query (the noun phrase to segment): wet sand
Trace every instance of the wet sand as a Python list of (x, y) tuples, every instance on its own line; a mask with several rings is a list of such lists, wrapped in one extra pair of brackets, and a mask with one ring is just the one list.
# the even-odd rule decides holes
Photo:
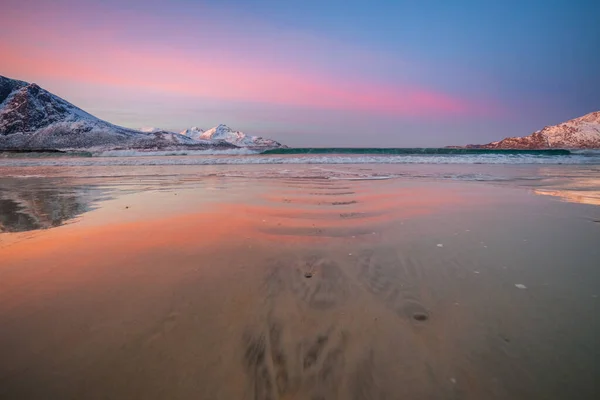
[(33, 187), (47, 186), (70, 195), (50, 197), (54, 205), (41, 207), (42, 195), (34, 197), (30, 214), (44, 222), (41, 210), (54, 209), (65, 198), (75, 217), (64, 224), (37, 225), (0, 234), (0, 399), (531, 399), (598, 398), (599, 364), (600, 208), (592, 205), (571, 204), (521, 188), (473, 183), (399, 179), (374, 181), (299, 178), (265, 179), (210, 177), (173, 184), (169, 179), (120, 177), (86, 187), (42, 177)]

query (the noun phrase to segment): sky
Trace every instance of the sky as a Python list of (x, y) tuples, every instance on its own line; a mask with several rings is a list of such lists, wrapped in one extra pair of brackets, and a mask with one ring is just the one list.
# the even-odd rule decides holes
[(0, 17), (0, 75), (36, 83), (108, 122), (133, 128), (154, 127), (177, 131), (196, 125), (205, 129), (223, 123), (247, 133), (269, 137), (291, 146), (314, 146), (431, 147), (491, 142), (509, 136), (524, 136), (544, 127), (600, 109), (600, 2), (596, 0), (495, 1), (447, 0), (368, 1), (346, 0), (218, 0), (208, 1), (172, 0), (121, 1), (111, 0), (4, 0)]

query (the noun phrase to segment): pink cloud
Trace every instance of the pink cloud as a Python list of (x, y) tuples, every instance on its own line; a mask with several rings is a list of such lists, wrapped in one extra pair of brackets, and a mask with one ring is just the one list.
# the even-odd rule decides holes
[[(475, 115), (495, 113), (495, 108), (429, 88), (408, 85), (392, 86), (375, 83), (364, 78), (335, 77), (331, 72), (315, 70), (308, 59), (302, 64), (296, 62), (285, 65), (269, 63), (269, 54), (261, 45), (255, 53), (244, 52), (240, 55), (211, 51), (211, 48), (175, 48), (121, 31), (122, 24), (105, 24), (95, 27), (79, 25), (78, 19), (67, 19), (54, 11), (47, 11), (48, 15), (39, 14), (38, 18), (24, 19), (10, 13), (0, 20), (6, 31), (13, 32), (13, 37), (0, 39), (1, 73), (27, 80), (37, 79), (42, 86), (44, 80), (57, 79), (125, 88), (131, 91), (140, 90), (215, 99), (277, 104), (318, 109), (376, 113), (403, 116)], [(217, 43), (215, 47), (226, 47), (228, 43)]]

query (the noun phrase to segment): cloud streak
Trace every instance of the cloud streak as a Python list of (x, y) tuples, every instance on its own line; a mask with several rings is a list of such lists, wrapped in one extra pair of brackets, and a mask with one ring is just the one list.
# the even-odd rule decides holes
[(214, 32), (216, 26), (191, 27), (187, 33), (166, 23), (157, 24), (156, 17), (141, 15), (124, 25), (123, 16), (112, 18), (108, 15), (104, 24), (87, 24), (85, 15), (77, 9), (71, 13), (42, 7), (34, 16), (24, 16), (18, 8), (0, 18), (4, 31), (11, 33), (10, 40), (2, 39), (0, 45), (2, 56), (2, 73), (24, 79), (57, 80), (118, 87), (133, 92), (139, 90), (212, 99), (283, 105), (324, 110), (336, 110), (396, 116), (465, 116), (494, 114), (499, 110), (488, 101), (475, 101), (422, 85), (377, 82), (367, 77), (352, 73), (351, 59), (339, 74), (325, 68), (319, 68), (321, 53), (311, 58), (306, 44), (296, 43), (309, 57), (287, 63), (279, 58), (271, 63), (276, 50), (285, 46), (272, 37), (264, 38), (265, 43), (275, 43), (275, 51), (270, 50), (268, 45), (260, 44), (261, 37), (247, 38), (243, 43), (250, 48), (236, 48), (236, 44), (227, 42), (244, 34), (227, 25), (225, 36)]

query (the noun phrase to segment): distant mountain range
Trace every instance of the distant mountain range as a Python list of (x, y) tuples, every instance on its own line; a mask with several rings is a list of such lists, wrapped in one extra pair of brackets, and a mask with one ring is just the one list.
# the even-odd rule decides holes
[[(138, 130), (121, 127), (99, 119), (33, 83), (29, 83), (0, 76), (0, 150), (110, 150), (119, 149), (152, 150), (188, 149), (199, 150), (248, 148), (255, 149), (267, 149), (285, 147), (276, 141), (235, 131), (224, 124), (205, 131), (195, 126), (178, 133), (155, 128), (145, 128)], [(600, 110), (553, 126), (548, 126), (528, 136), (522, 137), (510, 137), (499, 141), (481, 145), (468, 145), (463, 147), (477, 149), (544, 149), (555, 148), (578, 149), (593, 149), (600, 148)]]
[(492, 143), (481, 145), (467, 145), (466, 148), (497, 149), (548, 149), (552, 148), (567, 149), (600, 149), (600, 111), (596, 111), (580, 117), (552, 126), (547, 126), (542, 129), (524, 137), (511, 137)]
[[(281, 147), (278, 142), (253, 136), (247, 136), (241, 132), (236, 132), (224, 125), (220, 125), (205, 132), (200, 130), (178, 133), (153, 128), (141, 130), (137, 130), (121, 127), (99, 119), (33, 83), (29, 83), (0, 76), (0, 150), (38, 150), (43, 149), (84, 150), (102, 150), (125, 149), (153, 150), (186, 149), (198, 150), (219, 149), (234, 149), (240, 147), (265, 148)], [(202, 132), (199, 136), (192, 133), (197, 131)]]
[(180, 132), (180, 134), (198, 140), (207, 140), (209, 141), (222, 140), (239, 147), (262, 147), (273, 148), (282, 147), (281, 143), (275, 141), (270, 139), (266, 139), (258, 136), (249, 136), (242, 132), (233, 130), (225, 125), (222, 124), (205, 131), (197, 127), (193, 127)]

